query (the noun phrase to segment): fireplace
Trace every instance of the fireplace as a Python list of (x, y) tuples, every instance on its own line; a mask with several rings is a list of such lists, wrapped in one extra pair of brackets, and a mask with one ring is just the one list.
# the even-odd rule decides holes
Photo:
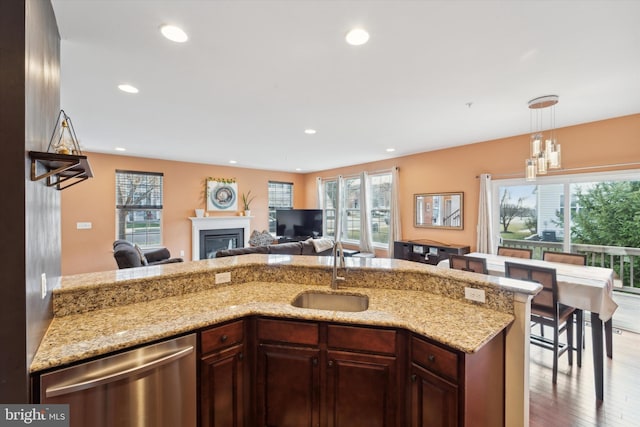
[[(247, 247), (250, 234), (250, 224), (253, 217), (243, 216), (210, 216), (208, 217), (190, 217), (192, 225), (192, 249), (191, 254), (194, 261), (202, 259), (207, 259), (206, 253), (228, 248), (230, 243), (234, 247)], [(201, 250), (202, 232), (214, 231), (218, 232), (218, 238), (213, 234), (212, 240), (219, 239), (213, 248)], [(234, 234), (239, 230), (243, 232), (238, 236), (233, 237), (223, 235)], [(219, 237), (221, 232), (224, 237)], [(214, 254), (209, 256), (215, 256), (215, 252)]]
[(200, 259), (206, 259), (215, 258), (216, 252), (220, 250), (244, 247), (243, 242), (244, 242), (243, 229), (241, 228), (236, 228), (232, 229), (220, 229), (200, 230)]

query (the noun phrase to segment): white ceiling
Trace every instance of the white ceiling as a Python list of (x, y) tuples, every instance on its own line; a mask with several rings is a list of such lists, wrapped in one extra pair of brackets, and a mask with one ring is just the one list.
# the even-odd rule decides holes
[[(61, 100), (85, 151), (115, 153), (114, 147), (126, 147), (126, 155), (225, 165), (236, 159), (238, 167), (310, 172), (531, 132), (528, 99), (554, 93), (561, 97), (556, 109), (557, 127), (640, 113), (640, 1), (428, 1), (301, 0), (223, 1), (144, 1), (52, 0), (62, 40)], [(181, 26), (191, 38), (185, 44), (172, 43), (161, 36), (159, 26), (165, 22)], [(356, 25), (366, 28), (371, 36), (368, 44), (356, 47), (345, 44), (344, 34)], [(117, 90), (120, 83), (130, 83), (141, 90), (135, 96)], [(317, 129), (317, 135), (305, 135), (305, 128)]]

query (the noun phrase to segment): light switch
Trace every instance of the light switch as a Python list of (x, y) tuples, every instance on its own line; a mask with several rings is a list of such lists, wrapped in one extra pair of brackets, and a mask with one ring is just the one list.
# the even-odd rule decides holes
[(77, 229), (91, 229), (92, 227), (92, 223), (90, 222), (77, 222)]

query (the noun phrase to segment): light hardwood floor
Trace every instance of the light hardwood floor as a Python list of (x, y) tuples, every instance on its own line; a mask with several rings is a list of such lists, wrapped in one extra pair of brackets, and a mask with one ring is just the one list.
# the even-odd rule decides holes
[(593, 362), (591, 340), (591, 328), (586, 327), (586, 348), (583, 354), (583, 367), (578, 368), (574, 358), (574, 366), (568, 366), (566, 354), (560, 358), (557, 385), (552, 385), (552, 352), (531, 345), (530, 388), (530, 427), (553, 427), (560, 426), (583, 427), (640, 427), (640, 334), (614, 328), (613, 359), (606, 359), (604, 366), (604, 401), (598, 402), (595, 397), (593, 374)]

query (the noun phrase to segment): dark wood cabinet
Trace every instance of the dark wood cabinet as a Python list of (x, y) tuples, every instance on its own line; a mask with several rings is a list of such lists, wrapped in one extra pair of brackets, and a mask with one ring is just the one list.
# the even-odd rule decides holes
[(468, 354), (404, 330), (299, 320), (252, 317), (245, 320), (236, 321), (202, 331), (200, 337), (200, 425), (210, 427), (361, 427), (450, 427), (504, 427), (504, 333), (497, 335), (474, 354)]
[(350, 427), (354, 426), (373, 427), (401, 426), (400, 411), (402, 387), (397, 383), (401, 379), (398, 364), (398, 350), (404, 348), (404, 335), (393, 329), (381, 329), (356, 326), (328, 324), (326, 328), (327, 344), (326, 394), (327, 406), (327, 427)]
[(458, 425), (458, 407), (457, 403), (458, 395), (458, 387), (446, 381), (415, 364), (412, 364), (411, 375), (411, 404), (412, 406), (410, 427), (454, 427)]
[(268, 427), (316, 427), (320, 425), (320, 363), (319, 334), (320, 326), (316, 323), (259, 318), (256, 322), (257, 343), (258, 347), (256, 369), (256, 425)]
[(320, 411), (320, 371), (319, 366), (320, 350), (311, 348), (299, 348), (280, 345), (260, 344), (258, 351), (258, 357), (256, 381), (257, 391), (257, 425), (271, 427), (314, 427), (319, 426)]
[(437, 242), (426, 240), (410, 240), (406, 241), (394, 241), (394, 258), (430, 264), (435, 265), (442, 260), (448, 259), (450, 254), (464, 255), (470, 253), (470, 247), (462, 245), (447, 245)]
[(237, 321), (232, 323), (207, 330), (201, 333), (200, 384), (200, 425), (210, 427), (241, 427), (245, 425), (246, 398), (245, 373), (245, 356), (244, 321)]
[(390, 427), (403, 425), (399, 422), (402, 387), (398, 386), (400, 379), (396, 351), (400, 337), (395, 330), (317, 323), (263, 319), (257, 319), (258, 348), (257, 379), (257, 425), (288, 427), (316, 426), (331, 427)]
[(475, 353), (469, 354), (452, 350), (414, 335), (411, 340), (410, 397), (409, 419), (411, 427), (452, 427), (456, 426), (475, 427), (504, 426), (504, 336), (500, 334)]
[(328, 351), (327, 374), (327, 427), (385, 427), (396, 426), (397, 402), (397, 390), (395, 385), (397, 375), (396, 358), (392, 357), (348, 352)]

